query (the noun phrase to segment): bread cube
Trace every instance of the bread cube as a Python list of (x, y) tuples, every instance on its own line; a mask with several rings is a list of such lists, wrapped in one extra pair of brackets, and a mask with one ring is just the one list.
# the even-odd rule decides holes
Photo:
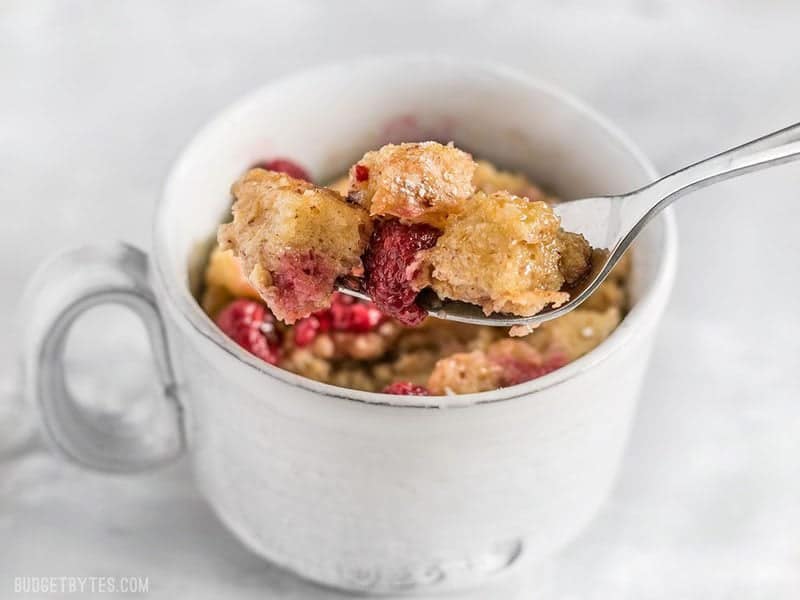
[(476, 165), (471, 156), (451, 145), (444, 145), (434, 142), (391, 144), (365, 154), (349, 171), (350, 198), (368, 210), (372, 216), (394, 216), (412, 223), (424, 223), (435, 226), (441, 226), (448, 214), (462, 211), (464, 202), (472, 195), (474, 188), (472, 180)]
[(562, 290), (563, 286), (576, 280), (580, 271), (588, 271), (591, 252), (588, 244), (580, 235), (564, 235), (558, 217), (546, 203), (529, 200), (501, 191), (488, 195), (480, 191), (470, 198), (470, 210), (449, 216), (435, 246), (423, 253), (419, 278), (416, 283), (420, 288), (429, 285), (441, 297), (465, 301), (481, 306), (486, 314), (503, 312), (526, 316), (536, 314), (549, 305), (558, 306), (569, 300), (569, 293)]
[(290, 323), (328, 305), (337, 278), (361, 268), (361, 257), (371, 233), (371, 223), (367, 210), (347, 202), (339, 193), (280, 173), (261, 169), (251, 169), (233, 185), (233, 221), (218, 228), (218, 240), (222, 250), (231, 250), (240, 262), (249, 281), (278, 318)]

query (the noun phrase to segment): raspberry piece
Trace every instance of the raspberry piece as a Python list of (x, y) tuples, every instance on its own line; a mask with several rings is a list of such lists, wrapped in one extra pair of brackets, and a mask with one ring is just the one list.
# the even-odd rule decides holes
[(282, 158), (278, 158), (261, 162), (255, 165), (257, 168), (284, 173), (292, 177), (306, 181), (311, 182), (311, 178), (308, 172), (302, 167), (293, 161)]
[(332, 319), (333, 330), (360, 333), (371, 331), (387, 318), (373, 303), (360, 302), (342, 303), (338, 302), (334, 302), (329, 309)]
[(217, 316), (216, 323), (224, 333), (244, 349), (271, 364), (277, 364), (280, 357), (280, 334), (275, 326), (275, 319), (271, 312), (262, 304), (256, 301), (248, 299), (237, 299), (228, 304)]
[(295, 344), (299, 347), (304, 347), (311, 343), (316, 338), (319, 333), (324, 333), (330, 330), (331, 324), (331, 320), (329, 310), (320, 311), (298, 321), (294, 327), (294, 336)]
[(510, 358), (495, 361), (503, 367), (502, 386), (505, 387), (515, 385), (543, 376), (567, 364), (568, 360), (563, 354), (554, 354), (540, 364), (533, 363), (518, 359)]
[(373, 301), (380, 310), (406, 325), (416, 325), (423, 321), (428, 314), (415, 303), (418, 293), (410, 284), (418, 272), (414, 265), (418, 252), (433, 247), (441, 232), (433, 227), (423, 224), (406, 225), (396, 220), (387, 220), (376, 225), (363, 259), (365, 270), (365, 283), (366, 289)]
[(366, 181), (369, 177), (369, 169), (367, 166), (360, 164), (356, 164), (354, 170), (355, 177), (358, 182), (362, 182)]
[(398, 381), (400, 382), (395, 382), (385, 387), (382, 392), (386, 394), (421, 396), (429, 396), (429, 391), (423, 386), (417, 385), (407, 381)]
[(365, 333), (373, 330), (388, 318), (372, 303), (362, 301), (347, 295), (336, 292), (331, 299), (331, 306), (327, 309), (316, 312), (309, 316), (298, 321), (294, 327), (294, 335), (295, 343), (299, 348), (308, 345), (316, 338), (318, 334), (330, 331), (337, 331), (357, 333)]

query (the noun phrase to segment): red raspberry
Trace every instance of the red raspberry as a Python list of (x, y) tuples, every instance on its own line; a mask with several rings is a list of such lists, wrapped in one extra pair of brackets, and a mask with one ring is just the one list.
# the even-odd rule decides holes
[(337, 331), (360, 333), (372, 331), (387, 318), (374, 304), (358, 300), (350, 296), (336, 292), (331, 299), (331, 306), (327, 309), (318, 311), (307, 317), (300, 320), (295, 324), (294, 331), (295, 344), (300, 347), (310, 344), (318, 335), (332, 330)]
[(358, 164), (354, 167), (355, 177), (358, 182), (363, 182), (369, 179), (369, 168), (364, 165)]
[(512, 358), (497, 361), (503, 368), (502, 383), (504, 387), (515, 385), (543, 376), (565, 365), (568, 361), (565, 355), (558, 353), (552, 355), (542, 362), (537, 364), (521, 360), (516, 360)]
[(417, 273), (408, 267), (414, 264), (418, 252), (433, 247), (441, 232), (433, 227), (423, 224), (406, 225), (397, 220), (387, 220), (376, 225), (364, 256), (365, 276), (365, 287), (371, 298), (380, 310), (406, 325), (417, 325), (425, 319), (427, 313), (415, 303), (418, 292), (411, 287), (410, 283)]
[(329, 310), (332, 318), (332, 326), (334, 330), (361, 333), (372, 331), (376, 327), (387, 318), (374, 304), (360, 301), (347, 303), (337, 302), (333, 302)]
[(327, 332), (330, 328), (330, 316), (328, 311), (321, 311), (299, 320), (294, 327), (294, 336), (295, 344), (299, 347), (304, 347), (311, 343), (316, 338), (319, 333)]
[(385, 387), (382, 392), (386, 394), (422, 396), (429, 396), (429, 391), (423, 386), (417, 385), (407, 381), (397, 381)]
[(277, 364), (280, 356), (280, 334), (275, 326), (275, 318), (264, 305), (256, 301), (247, 299), (236, 299), (229, 304), (216, 316), (216, 322), (220, 329), (234, 341), (246, 350), (271, 364)]
[(261, 162), (254, 166), (269, 170), (284, 173), (292, 177), (310, 182), (311, 178), (307, 171), (295, 162), (288, 159), (278, 158)]

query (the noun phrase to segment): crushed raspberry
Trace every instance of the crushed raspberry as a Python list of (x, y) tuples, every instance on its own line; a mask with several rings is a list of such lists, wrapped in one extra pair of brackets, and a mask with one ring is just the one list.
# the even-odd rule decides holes
[(355, 177), (358, 182), (363, 182), (369, 179), (369, 168), (364, 165), (360, 164), (356, 164), (354, 168)]
[(433, 247), (440, 234), (439, 230), (424, 224), (415, 224), (407, 225), (395, 220), (387, 220), (376, 225), (364, 256), (366, 290), (379, 309), (406, 325), (416, 325), (423, 321), (428, 314), (415, 303), (418, 293), (410, 284), (417, 273), (413, 268), (409, 269), (415, 263), (417, 252)]
[(295, 343), (299, 348), (308, 345), (321, 333), (333, 331), (364, 333), (374, 330), (377, 326), (388, 319), (373, 303), (361, 301), (347, 295), (336, 292), (331, 299), (331, 306), (327, 309), (316, 312), (309, 316), (298, 321), (294, 326)]
[(253, 300), (245, 299), (237, 299), (228, 304), (217, 316), (216, 323), (225, 334), (246, 350), (271, 364), (277, 364), (280, 356), (280, 334), (275, 326), (275, 319), (271, 312), (261, 303)]
[(254, 166), (272, 171), (284, 173), (292, 177), (310, 182), (311, 178), (308, 172), (302, 167), (293, 161), (281, 158), (278, 158), (261, 162)]
[(345, 331), (359, 333), (367, 332), (372, 330), (385, 320), (386, 316), (372, 303), (360, 302), (356, 302), (348, 304), (338, 303), (333, 303), (329, 309), (332, 316), (333, 329), (339, 331)]
[(327, 257), (321, 256), (312, 251), (303, 252), (297, 251), (290, 251), (282, 255), (278, 268), (272, 275), (274, 285), (276, 289), (276, 303), (280, 305), (286, 314), (287, 322), (291, 322), (297, 316), (309, 313), (309, 307), (314, 308), (319, 306), (322, 299), (327, 298), (336, 275), (336, 268)]
[(323, 310), (299, 320), (294, 327), (294, 336), (295, 344), (299, 347), (304, 347), (311, 343), (320, 333), (324, 333), (330, 330), (331, 326), (331, 318), (329, 310)]
[(552, 355), (540, 363), (534, 363), (509, 357), (494, 361), (503, 367), (502, 383), (503, 387), (514, 385), (535, 379), (545, 375), (567, 364), (568, 360), (563, 354), (558, 353)]
[(407, 381), (398, 381), (400, 382), (395, 382), (385, 387), (382, 392), (388, 394), (418, 396), (429, 396), (429, 391), (423, 386), (414, 384)]

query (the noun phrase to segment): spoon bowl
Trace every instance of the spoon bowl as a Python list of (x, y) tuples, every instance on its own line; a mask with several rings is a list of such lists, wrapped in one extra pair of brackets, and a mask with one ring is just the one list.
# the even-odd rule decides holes
[[(600, 286), (649, 221), (677, 199), (708, 185), (755, 171), (800, 159), (800, 122), (769, 134), (676, 171), (639, 189), (623, 195), (590, 197), (560, 202), (553, 207), (565, 230), (581, 233), (594, 248), (605, 250), (594, 253), (592, 269), (584, 279), (570, 290), (570, 300), (560, 306), (547, 308), (534, 315), (524, 316), (501, 313), (485, 314), (479, 306), (463, 302), (438, 298), (431, 290), (424, 290), (416, 301), (431, 317), (471, 324), (508, 327), (519, 326), (533, 328), (542, 323), (559, 317), (577, 308)], [(342, 282), (337, 289), (341, 292), (365, 300), (371, 300), (364, 292)]]

